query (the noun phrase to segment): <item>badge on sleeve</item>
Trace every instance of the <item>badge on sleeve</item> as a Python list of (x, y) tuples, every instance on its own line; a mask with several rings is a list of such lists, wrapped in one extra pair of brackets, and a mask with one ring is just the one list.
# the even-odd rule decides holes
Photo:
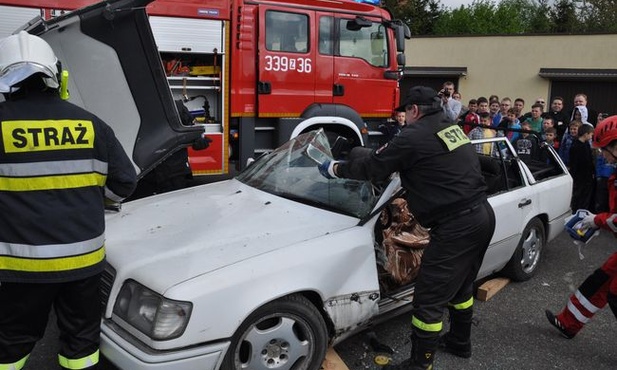
[(443, 142), (448, 150), (452, 151), (461, 146), (470, 143), (470, 139), (469, 139), (458, 125), (452, 125), (436, 133), (437, 137)]

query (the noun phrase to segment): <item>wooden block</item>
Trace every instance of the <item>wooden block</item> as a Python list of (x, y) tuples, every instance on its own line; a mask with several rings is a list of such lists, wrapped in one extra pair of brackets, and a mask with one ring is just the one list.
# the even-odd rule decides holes
[(510, 282), (510, 279), (506, 278), (500, 278), (502, 277), (498, 278), (492, 279), (485, 282), (478, 288), (477, 293), (477, 299), (481, 301), (487, 301)]
[(323, 363), (322, 368), (324, 370), (350, 370), (331, 346), (326, 353), (326, 357)]

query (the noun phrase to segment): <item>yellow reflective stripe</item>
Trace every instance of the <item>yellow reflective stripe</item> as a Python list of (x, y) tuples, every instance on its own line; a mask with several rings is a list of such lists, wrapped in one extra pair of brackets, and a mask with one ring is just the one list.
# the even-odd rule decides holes
[(417, 317), (413, 316), (412, 319), (412, 325), (424, 331), (431, 332), (439, 332), (441, 331), (443, 326), (443, 322), (433, 323), (432, 324), (426, 323), (418, 319)]
[(17, 362), (9, 364), (0, 364), (0, 370), (21, 370), (24, 366), (30, 355), (28, 354)]
[(82, 174), (49, 176), (21, 178), (16, 178), (0, 177), (0, 191), (32, 191), (79, 188), (91, 186), (104, 186), (106, 181), (106, 175), (95, 173)]
[(32, 152), (58, 150), (87, 149), (93, 148), (95, 136), (94, 127), (92, 121), (84, 120), (75, 120), (66, 119), (62, 120), (25, 120), (3, 121), (1, 126), (3, 139), (4, 148), (6, 153)]
[(470, 299), (464, 302), (456, 304), (449, 303), (449, 305), (453, 307), (457, 310), (463, 310), (473, 306), (473, 297), (470, 297)]
[(59, 365), (67, 369), (73, 369), (77, 370), (80, 369), (84, 369), (97, 364), (99, 361), (99, 350), (90, 355), (79, 359), (69, 359), (61, 355), (58, 356)]
[(105, 247), (103, 246), (96, 251), (83, 255), (59, 258), (45, 259), (28, 259), (5, 256), (0, 256), (0, 270), (8, 270), (30, 272), (52, 272), (72, 270), (86, 267), (94, 265), (102, 261), (105, 256)]

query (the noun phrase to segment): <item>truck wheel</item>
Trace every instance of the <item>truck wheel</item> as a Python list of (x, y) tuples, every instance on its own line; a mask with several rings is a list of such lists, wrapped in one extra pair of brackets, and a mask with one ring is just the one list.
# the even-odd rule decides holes
[(323, 318), (320, 313), (308, 299), (298, 295), (294, 295), (277, 300), (262, 306), (250, 315), (241, 325), (232, 338), (231, 344), (223, 361), (222, 370), (239, 370), (243, 369), (260, 370), (319, 370), (325, 357), (328, 342), (327, 329)]
[(546, 242), (544, 224), (538, 218), (534, 218), (526, 226), (516, 249), (508, 263), (502, 271), (503, 274), (515, 281), (524, 281), (528, 280), (536, 273), (544, 246)]

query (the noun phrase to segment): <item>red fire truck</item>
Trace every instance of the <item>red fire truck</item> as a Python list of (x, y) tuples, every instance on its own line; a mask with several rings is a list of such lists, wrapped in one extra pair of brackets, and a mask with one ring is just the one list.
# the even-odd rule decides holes
[[(390, 117), (399, 100), (399, 79), (404, 63), (404, 39), (409, 36), (409, 29), (401, 21), (393, 20), (390, 11), (375, 5), (347, 0), (156, 0), (147, 7), (151, 26), (174, 99), (182, 99), (212, 141), (208, 149), (200, 151), (189, 150), (189, 160), (193, 173), (199, 175), (228, 173), (232, 162), (244, 167), (248, 159), (279, 146), (294, 134), (322, 127), (333, 137), (343, 136), (354, 145), (374, 146), (378, 137), (376, 127)], [(96, 2), (96, 0), (0, 0), (0, 5), (40, 8), (44, 17), (52, 17)], [(308, 120), (312, 117), (331, 117), (336, 119)]]

